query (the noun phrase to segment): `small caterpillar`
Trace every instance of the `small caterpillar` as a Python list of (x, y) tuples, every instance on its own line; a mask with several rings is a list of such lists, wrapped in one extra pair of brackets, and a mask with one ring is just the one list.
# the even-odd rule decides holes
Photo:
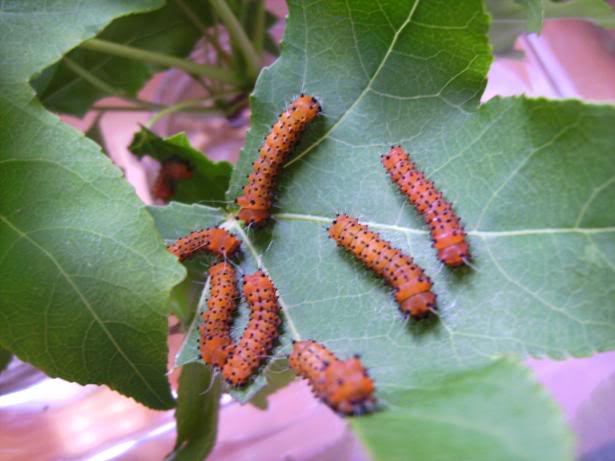
[(192, 172), (189, 165), (182, 161), (170, 159), (162, 162), (160, 170), (152, 187), (152, 194), (154, 198), (162, 201), (167, 202), (172, 198), (175, 193), (178, 181), (190, 179), (192, 176)]
[(337, 216), (328, 230), (329, 236), (377, 274), (385, 279), (395, 290), (395, 297), (403, 314), (410, 315), (417, 320), (424, 317), (436, 306), (436, 296), (431, 290), (432, 284), (429, 278), (418, 265), (416, 265), (411, 257), (404, 254), (398, 249), (392, 247), (391, 244), (362, 224), (355, 218), (343, 214)]
[(405, 150), (400, 146), (393, 146), (387, 154), (382, 155), (381, 160), (385, 169), (399, 188), (422, 216), (425, 222), (430, 228), (433, 246), (437, 251), (438, 258), (445, 264), (451, 267), (457, 267), (466, 263), (471, 257), (464, 230), (459, 217), (455, 213), (450, 203), (444, 199), (442, 193), (436, 189), (432, 182), (425, 177), (416, 167)]
[(328, 405), (338, 412), (347, 415), (358, 415), (372, 411), (375, 405), (374, 384), (367, 371), (363, 366), (358, 355), (344, 361), (340, 360), (324, 346), (312, 340), (294, 342), (292, 351), (289, 357), (289, 364), (299, 375), (308, 380), (315, 394)]
[(224, 229), (220, 228), (205, 228), (191, 233), (178, 239), (174, 243), (167, 246), (168, 251), (177, 256), (181, 262), (192, 257), (196, 254), (206, 251), (225, 258), (231, 256), (236, 252), (240, 245), (240, 241), (233, 235)]
[(253, 274), (244, 276), (243, 287), (244, 296), (251, 310), (249, 322), (232, 354), (225, 364), (222, 370), (223, 375), (227, 382), (233, 386), (241, 386), (246, 384), (261, 364), (265, 357), (269, 354), (278, 335), (278, 328), (281, 322), (279, 305), (276, 290), (270, 278), (259, 270)]
[(249, 175), (241, 196), (237, 197), (236, 202), (240, 208), (237, 217), (247, 224), (261, 225), (269, 218), (272, 205), (273, 195), (277, 177), (291, 150), (308, 123), (314, 119), (321, 110), (321, 106), (314, 97), (302, 94), (294, 100), (285, 112), (281, 113), (278, 119), (273, 125), (262, 146), (259, 151), (259, 156), (252, 164), (252, 171)]
[(233, 266), (227, 262), (221, 262), (209, 268), (210, 284), (210, 295), (207, 302), (207, 309), (202, 315), (203, 323), (199, 326), (200, 336), (199, 342), (201, 359), (206, 363), (221, 368), (227, 360), (235, 346), (230, 335), (230, 329), (233, 315), (238, 305), (239, 294), (236, 284), (236, 272)]

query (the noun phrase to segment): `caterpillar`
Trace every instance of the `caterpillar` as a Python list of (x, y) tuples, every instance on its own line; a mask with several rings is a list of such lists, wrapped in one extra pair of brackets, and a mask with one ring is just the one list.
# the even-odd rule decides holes
[(270, 278), (260, 270), (253, 274), (244, 276), (243, 283), (243, 290), (244, 296), (251, 310), (249, 321), (232, 354), (225, 364), (222, 370), (223, 377), (233, 387), (245, 385), (259, 367), (264, 359), (270, 352), (278, 335), (278, 328), (281, 322), (279, 305), (276, 290)]
[(233, 266), (227, 262), (221, 262), (216, 264), (209, 269), (210, 283), (210, 295), (207, 302), (207, 309), (202, 315), (202, 323), (199, 328), (200, 336), (199, 341), (200, 355), (205, 363), (220, 368), (224, 365), (235, 346), (230, 335), (230, 329), (233, 315), (238, 305), (239, 294), (236, 284), (236, 272)]
[(395, 297), (403, 314), (409, 315), (416, 319), (424, 318), (436, 306), (436, 296), (431, 290), (432, 284), (429, 278), (410, 256), (406, 255), (371, 230), (365, 225), (359, 223), (357, 219), (347, 215), (343, 214), (337, 216), (328, 229), (329, 236), (336, 241), (338, 245), (349, 251), (358, 259), (377, 274), (385, 279), (395, 289)]
[(243, 194), (235, 199), (240, 208), (237, 217), (249, 225), (261, 225), (269, 218), (272, 205), (273, 195), (277, 177), (291, 150), (308, 123), (314, 119), (322, 109), (319, 102), (313, 97), (301, 93), (279, 117), (272, 127), (259, 151), (259, 156), (252, 164), (252, 172), (248, 175), (246, 184), (243, 189)]
[(293, 342), (293, 349), (289, 357), (289, 366), (301, 376), (309, 381), (315, 394), (335, 411), (347, 415), (358, 415), (372, 411), (375, 405), (374, 384), (358, 355), (343, 361), (339, 359), (323, 345), (311, 340)]
[(231, 256), (236, 252), (240, 245), (240, 241), (233, 235), (224, 229), (220, 228), (205, 228), (191, 233), (178, 239), (174, 243), (167, 246), (168, 251), (178, 257), (181, 262), (199, 253), (206, 251), (225, 258)]
[(438, 258), (445, 264), (451, 267), (457, 267), (466, 263), (471, 257), (464, 229), (459, 218), (454, 211), (451, 204), (443, 198), (442, 194), (424, 174), (418, 170), (405, 150), (400, 145), (392, 147), (388, 153), (382, 155), (381, 160), (385, 169), (393, 181), (422, 216), (425, 222), (430, 228), (432, 240), (432, 245), (437, 251)]
[(167, 202), (172, 198), (175, 193), (178, 181), (185, 180), (192, 178), (192, 172), (189, 165), (182, 161), (170, 159), (164, 161), (152, 187), (152, 194), (154, 198), (162, 201)]

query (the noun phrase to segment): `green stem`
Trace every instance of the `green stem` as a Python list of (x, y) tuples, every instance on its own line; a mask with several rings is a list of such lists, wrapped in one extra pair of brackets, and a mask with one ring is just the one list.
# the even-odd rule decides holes
[(262, 53), (264, 44), (265, 18), (265, 9), (263, 0), (256, 0), (256, 15), (254, 27), (254, 31), (252, 39), (254, 46), (254, 50), (259, 57)]
[(143, 107), (134, 107), (126, 106), (112, 105), (96, 106), (96, 105), (91, 107), (91, 111), (106, 112), (152, 112), (152, 109), (147, 108)]
[[(186, 102), (179, 103), (169, 107), (159, 112), (150, 118), (145, 124), (146, 128), (150, 128), (161, 119), (173, 113), (182, 111), (195, 110), (188, 101), (184, 101)], [(219, 109), (210, 107), (199, 107), (197, 112), (206, 113), (218, 113), (222, 112)]]
[(67, 57), (63, 58), (65, 64), (69, 69), (91, 85), (107, 94), (122, 97), (127, 96), (123, 91), (113, 87), (89, 71)]
[(201, 20), (183, 0), (175, 0), (175, 2), (184, 15), (191, 21), (198, 31), (199, 30), (203, 34), (207, 34), (207, 27)]
[(243, 30), (246, 30), (246, 23), (248, 7), (248, 2), (242, 1), (238, 3), (237, 11), (237, 16), (236, 14), (237, 19)]
[(167, 67), (175, 67), (188, 73), (202, 76), (232, 84), (240, 83), (240, 79), (232, 71), (202, 64), (172, 56), (119, 44), (99, 39), (91, 39), (82, 43), (81, 47), (90, 50), (147, 63), (155, 64)]
[(122, 90), (113, 87), (83, 67), (67, 57), (62, 58), (66, 66), (73, 72), (96, 88), (109, 95), (120, 97), (138, 106), (147, 110), (155, 110), (160, 108), (162, 106), (141, 99), (130, 96)]
[[(135, 107), (116, 105), (104, 105), (98, 106), (94, 105), (89, 109), (93, 111), (104, 112), (154, 112), (161, 109), (159, 108), (153, 108), (141, 107), (137, 106)], [(184, 111), (195, 112), (199, 111), (199, 108), (194, 108), (190, 109), (187, 109)]]
[(222, 113), (220, 109), (212, 107), (203, 107), (203, 103), (207, 101), (221, 99), (238, 93), (232, 90), (231, 92), (222, 93), (210, 96), (211, 97), (181, 101), (162, 110), (150, 118), (146, 123), (146, 127), (150, 128), (158, 121), (166, 116), (176, 112), (185, 111), (194, 111), (196, 110), (200, 112), (211, 113)]
[(212, 45), (218, 54), (228, 65), (232, 67), (232, 59), (228, 53), (222, 48), (216, 36), (212, 36), (209, 32), (208, 27), (201, 20), (183, 0), (175, 0), (176, 3), (181, 11), (203, 35), (206, 41)]
[(190, 74), (189, 74), (192, 80), (198, 85), (207, 93), (211, 93), (209, 86), (202, 80), (197, 76)]
[(259, 69), (259, 58), (244, 30), (230, 8), (224, 0), (209, 0), (211, 5), (226, 27), (231, 37), (241, 51), (246, 61), (251, 78), (255, 78)]

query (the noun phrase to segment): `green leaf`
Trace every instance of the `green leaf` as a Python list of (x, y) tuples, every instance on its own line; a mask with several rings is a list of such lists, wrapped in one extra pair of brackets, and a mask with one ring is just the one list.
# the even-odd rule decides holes
[(267, 385), (261, 389), (250, 399), (250, 403), (260, 409), (265, 410), (268, 408), (268, 398), (278, 390), (284, 387), (294, 380), (296, 376), (293, 371), (289, 367), (287, 360), (280, 360), (266, 368), (264, 375)]
[[(303, 91), (322, 100), (325, 115), (310, 127), (282, 173), (273, 224), (264, 231), (247, 233), (258, 262), (268, 270), (278, 288), (284, 306), (286, 341), (292, 336), (324, 341), (340, 354), (362, 353), (382, 392), (403, 381), (409, 387), (427, 386), (448, 372), (484, 363), (504, 353), (562, 358), (571, 355), (586, 355), (615, 348), (614, 293), (608, 289), (615, 267), (615, 214), (609, 212), (615, 199), (615, 108), (609, 106), (585, 105), (579, 102), (499, 98), (477, 108), (490, 58), (485, 34), (487, 23), (479, 1), (447, 6), (446, 15), (435, 5), (418, 2), (412, 7), (394, 4), (383, 10), (372, 11), (367, 3), (353, 2), (350, 10), (341, 2), (307, 4), (292, 2), (282, 57), (262, 74), (253, 97), (252, 128), (231, 183), (230, 200), (236, 197), (270, 123), (293, 95)], [(358, 216), (403, 250), (410, 253), (432, 278), (440, 310), (440, 318), (404, 324), (388, 287), (328, 239), (325, 229), (339, 211)], [(393, 186), (380, 165), (379, 155), (400, 142), (454, 204), (467, 229), (474, 256), (473, 266), (453, 272), (436, 261), (423, 221)], [(298, 74), (300, 81), (287, 78)]]
[[(460, 2), (392, 2), (352, 1), (304, 2), (290, 1), (290, 11), (281, 58), (261, 73), (252, 100), (252, 128), (232, 179), (228, 199), (233, 200), (240, 192), (260, 144), (281, 110), (301, 91), (320, 99), (324, 115), (310, 125), (283, 171), (278, 189), (272, 225), (260, 230), (244, 229), (229, 215), (222, 224), (243, 238), (241, 266), (246, 273), (259, 265), (269, 273), (278, 289), (284, 315), (283, 336), (273, 355), (279, 357), (290, 352), (290, 339), (311, 338), (323, 342), (341, 358), (360, 352), (376, 383), (378, 399), (395, 402), (397, 392), (445, 387), (451, 374), (486, 365), (501, 355), (567, 357), (615, 349), (615, 292), (611, 290), (615, 261), (615, 119), (614, 107), (542, 99), (498, 98), (478, 107), (491, 57), (486, 35), (488, 20), (479, 0)], [(433, 279), (440, 315), (423, 322), (403, 322), (389, 288), (327, 238), (325, 229), (338, 211), (359, 216), (399, 248), (411, 254)], [(438, 262), (421, 218), (393, 186), (380, 165), (380, 155), (399, 142), (407, 148), (418, 165), (453, 202), (466, 227), (474, 258), (472, 266), (452, 271)], [(194, 327), (177, 359), (178, 364), (197, 360)], [(263, 373), (239, 395), (242, 401), (249, 400), (264, 383)], [(510, 425), (511, 439), (524, 439), (524, 426)], [(566, 454), (568, 441), (561, 438), (554, 442)], [(499, 447), (500, 458), (509, 453), (508, 447)], [(546, 456), (558, 447), (543, 447)], [(481, 440), (466, 442), (477, 447)]]
[[(190, 20), (174, 0), (169, 0), (163, 8), (120, 18), (112, 22), (98, 37), (110, 41), (143, 49), (185, 58), (192, 49), (195, 43), (203, 34)], [(64, 61), (47, 69), (33, 83), (43, 104), (51, 110), (81, 116), (85, 113), (94, 102), (110, 93), (94, 86), (73, 71)], [(100, 80), (113, 87), (119, 93), (129, 96), (134, 96), (154, 73), (164, 69), (156, 66), (78, 48), (68, 53), (67, 58)], [(210, 25), (212, 21), (208, 3), (198, 0), (182, 0), (185, 4), (203, 24)]]
[(34, 73), (56, 61), (67, 51), (95, 34), (115, 17), (161, 6), (159, 1), (89, 2), (65, 1), (60, 4), (41, 1), (4, 1), (0, 7), (0, 66), (0, 140), (2, 147), (0, 163), (0, 304), (0, 345), (51, 375), (83, 384), (104, 384), (153, 408), (166, 409), (174, 405), (166, 375), (167, 300), (170, 289), (184, 277), (185, 271), (165, 249), (147, 212), (119, 171), (101, 152), (97, 145), (44, 110), (27, 82)]
[(542, 29), (544, 17), (544, 5), (543, 1), (539, 0), (515, 0), (520, 4), (524, 6), (527, 10), (527, 27), (529, 32), (539, 33)]
[(148, 210), (153, 219), (157, 229), (164, 239), (167, 244), (173, 242), (178, 238), (193, 231), (208, 227), (216, 226), (225, 220), (226, 215), (224, 211), (218, 208), (204, 206), (202, 205), (188, 205), (176, 202), (172, 202), (165, 206), (149, 206)]
[[(194, 207), (171, 201), (169, 205), (162, 207), (148, 207), (149, 211), (152, 216), (159, 231), (168, 245), (180, 237), (198, 229), (215, 226), (223, 222), (225, 215), (221, 210), (216, 208)], [(180, 319), (183, 327), (189, 326), (192, 322), (201, 293), (205, 284), (205, 273), (216, 258), (205, 254), (183, 263), (187, 270), (187, 277), (171, 291), (170, 311)]]
[(215, 444), (218, 415), (218, 410), (221, 391), (220, 380), (214, 378), (208, 368), (197, 362), (183, 367), (179, 382), (177, 406), (175, 417), (177, 422), (177, 436), (174, 450), (165, 459), (169, 461), (188, 461), (205, 459)]
[(451, 376), (438, 386), (423, 390), (405, 390), (403, 385), (387, 396), (387, 402), (382, 404), (388, 409), (370, 416), (353, 418), (351, 422), (356, 433), (366, 446), (375, 461), (429, 460), (436, 461), (471, 459), (477, 461), (517, 461), (521, 460), (564, 461), (573, 459), (572, 436), (563, 423), (561, 416), (553, 403), (529, 374), (528, 370), (511, 361), (501, 360), (487, 367)]
[(574, 0), (564, 1), (542, 0), (486, 0), (487, 7), (492, 17), (492, 22), (490, 32), (490, 38), (496, 54), (504, 54), (510, 52), (518, 35), (528, 32), (538, 32), (542, 31), (543, 19), (553, 19), (574, 18), (586, 20), (606, 28), (615, 28), (615, 16), (611, 7), (603, 0)]
[(0, 347), (0, 372), (4, 370), (12, 360), (12, 354), (7, 350)]
[(129, 147), (130, 151), (139, 156), (148, 155), (162, 162), (169, 159), (177, 159), (187, 162), (193, 170), (192, 179), (179, 181), (176, 192), (173, 198), (177, 202), (210, 204), (219, 206), (224, 203), (225, 193), (228, 187), (233, 165), (225, 161), (215, 162), (210, 160), (201, 152), (191, 146), (189, 140), (183, 132), (164, 139), (160, 138), (154, 133), (143, 126), (140, 131), (136, 133)]
[[(609, 106), (587, 105), (574, 101), (552, 101), (517, 98), (496, 99), (477, 108), (490, 58), (486, 36), (487, 20), (478, 1), (448, 6), (445, 16), (437, 6), (419, 2), (411, 8), (393, 3), (385, 10), (372, 11), (368, 3), (322, 2), (308, 5), (292, 1), (282, 57), (261, 75), (252, 102), (253, 125), (231, 183), (230, 200), (237, 196), (269, 126), (292, 96), (304, 91), (321, 99), (325, 115), (310, 126), (285, 169), (279, 187), (273, 224), (264, 230), (241, 231), (231, 218), (225, 224), (243, 237), (245, 271), (261, 265), (270, 273), (279, 291), (285, 314), (284, 334), (277, 354), (289, 353), (290, 338), (312, 338), (323, 341), (341, 356), (361, 352), (382, 393), (403, 381), (408, 388), (430, 386), (450, 372), (481, 364), (503, 354), (565, 357), (615, 349), (614, 294), (608, 289), (615, 265), (615, 215), (610, 211), (615, 197), (615, 110)], [(421, 322), (403, 322), (389, 289), (327, 238), (325, 228), (341, 210), (360, 217), (397, 246), (410, 253), (432, 278), (440, 309), (440, 317)], [(380, 164), (378, 156), (395, 143), (405, 144), (418, 164), (452, 200), (466, 226), (475, 258), (471, 267), (452, 272), (437, 261), (423, 222), (390, 182)], [(196, 338), (189, 336), (180, 362), (196, 360)], [(260, 378), (244, 392), (251, 396), (264, 381)]]
[(210, 264), (213, 264), (215, 258), (204, 256), (192, 261), (185, 261), (184, 266), (187, 271), (187, 276), (180, 284), (175, 286), (171, 293), (169, 305), (170, 313), (176, 316), (181, 321), (181, 330), (186, 331), (192, 323), (205, 282), (205, 273)]
[[(168, 244), (184, 234), (206, 227), (216, 226), (223, 224), (239, 237), (244, 237), (244, 244), (238, 257), (234, 258), (243, 273), (252, 273), (257, 269), (258, 265), (255, 259), (251, 241), (246, 238), (243, 230), (220, 209), (195, 204), (189, 205), (172, 202), (166, 206), (149, 208), (159, 231)], [(230, 389), (231, 394), (240, 402), (247, 402), (254, 398), (257, 406), (266, 406), (265, 400), (268, 395), (289, 382), (292, 375), (282, 372), (286, 367), (286, 360), (273, 360), (263, 368), (263, 374), (255, 379), (252, 384), (244, 389)], [(197, 304), (197, 312), (203, 312), (207, 307), (208, 290), (207, 271), (214, 258), (202, 255), (194, 260), (186, 262), (190, 275), (174, 292), (174, 303), (181, 306), (182, 311), (192, 312), (183, 290), (188, 290), (187, 286), (202, 286), (203, 290)], [(181, 348), (176, 357), (175, 366), (180, 367), (192, 363), (199, 362), (199, 354), (197, 342), (199, 336), (198, 327), (201, 318), (197, 316), (192, 323)], [(249, 310), (243, 301), (239, 307), (239, 313), (235, 320), (232, 335), (236, 339), (240, 336), (248, 320)], [(282, 348), (281, 343), (272, 354), (280, 356)], [(181, 319), (189, 319), (188, 314)], [(231, 221), (233, 226), (226, 226)]]

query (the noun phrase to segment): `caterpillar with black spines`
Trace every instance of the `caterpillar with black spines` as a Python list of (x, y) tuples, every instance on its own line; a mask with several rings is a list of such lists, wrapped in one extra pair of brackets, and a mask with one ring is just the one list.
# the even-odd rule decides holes
[(323, 345), (312, 340), (293, 342), (293, 349), (289, 357), (289, 366), (298, 374), (309, 381), (315, 395), (337, 412), (346, 415), (359, 415), (370, 412), (375, 408), (375, 386), (358, 354), (346, 360), (341, 360)]
[(436, 295), (431, 291), (432, 283), (430, 279), (412, 258), (393, 246), (355, 218), (345, 214), (338, 215), (328, 230), (328, 234), (337, 244), (351, 253), (366, 266), (388, 282), (394, 289), (395, 297), (400, 309), (404, 315), (409, 315), (415, 319), (421, 319), (436, 309)]
[(252, 171), (247, 177), (247, 182), (243, 188), (243, 192), (235, 201), (240, 208), (237, 217), (248, 225), (260, 226), (266, 222), (270, 216), (275, 188), (279, 174), (293, 147), (306, 127), (321, 111), (321, 106), (315, 97), (302, 94), (295, 99), (272, 126), (271, 130), (264, 140), (264, 144), (260, 147), (258, 157), (252, 164)]
[(238, 387), (247, 384), (269, 355), (279, 334), (278, 329), (281, 323), (280, 308), (276, 289), (271, 280), (263, 271), (259, 270), (253, 274), (243, 276), (243, 295), (250, 308), (250, 319), (232, 353), (222, 368), (223, 377), (232, 387)]
[(236, 272), (232, 264), (224, 261), (213, 265), (209, 270), (209, 297), (207, 301), (207, 309), (201, 314), (202, 322), (199, 328), (200, 335), (199, 342), (200, 358), (206, 363), (218, 368), (222, 368), (236, 347), (231, 336), (231, 326), (233, 319), (233, 315), (237, 309), (239, 302), (239, 293), (236, 283)]
[(208, 252), (223, 258), (231, 257), (239, 248), (241, 242), (234, 235), (222, 228), (205, 228), (191, 233), (178, 239), (173, 243), (167, 246), (168, 251), (175, 255), (181, 261), (191, 258), (197, 254), (204, 252)]
[(400, 145), (391, 147), (389, 152), (381, 157), (382, 164), (392, 180), (409, 201), (423, 217), (425, 223), (429, 226), (432, 239), (432, 245), (437, 251), (437, 256), (442, 262), (450, 267), (456, 267), (466, 264), (471, 258), (470, 250), (461, 221), (451, 205), (429, 179), (420, 171), (416, 167), (405, 150)]

